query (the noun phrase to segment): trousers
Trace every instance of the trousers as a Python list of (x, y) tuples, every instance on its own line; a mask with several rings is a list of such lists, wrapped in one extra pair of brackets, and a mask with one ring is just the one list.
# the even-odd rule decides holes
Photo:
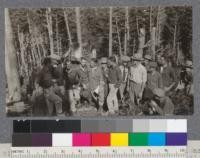
[(107, 104), (109, 112), (114, 113), (114, 112), (119, 110), (118, 99), (117, 98), (117, 94), (118, 88), (116, 88), (114, 84), (109, 84), (109, 93), (107, 99)]
[(53, 87), (49, 87), (49, 88), (44, 89), (44, 94), (48, 110), (48, 114), (51, 115), (53, 114), (54, 107), (55, 105), (56, 113), (57, 114), (61, 114), (63, 112), (62, 109), (62, 99), (57, 95), (55, 93), (53, 89)]

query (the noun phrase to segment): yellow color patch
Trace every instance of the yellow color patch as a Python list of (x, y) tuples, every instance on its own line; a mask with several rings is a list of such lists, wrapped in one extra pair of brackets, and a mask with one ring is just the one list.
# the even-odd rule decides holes
[(111, 133), (111, 146), (128, 146), (128, 133)]

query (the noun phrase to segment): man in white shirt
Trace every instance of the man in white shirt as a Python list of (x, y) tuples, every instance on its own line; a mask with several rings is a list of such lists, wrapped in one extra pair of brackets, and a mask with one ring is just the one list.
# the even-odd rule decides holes
[(131, 108), (130, 106), (130, 110), (133, 110), (133, 107), (134, 105), (138, 105), (140, 100), (142, 99), (143, 91), (145, 87), (145, 85), (147, 81), (147, 71), (145, 67), (141, 64), (142, 59), (142, 55), (140, 53), (136, 53), (132, 58), (132, 65), (130, 66), (129, 77), (128, 88), (129, 86), (129, 93), (131, 101), (133, 106)]

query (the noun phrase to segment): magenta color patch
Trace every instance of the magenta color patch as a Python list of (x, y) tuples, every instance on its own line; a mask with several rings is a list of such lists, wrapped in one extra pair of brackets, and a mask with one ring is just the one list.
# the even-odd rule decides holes
[(91, 146), (91, 134), (87, 133), (73, 133), (73, 146)]

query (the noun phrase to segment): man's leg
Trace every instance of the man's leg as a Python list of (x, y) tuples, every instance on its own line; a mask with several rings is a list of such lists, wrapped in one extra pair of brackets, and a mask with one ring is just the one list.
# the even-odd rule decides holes
[(135, 99), (134, 86), (133, 84), (135, 83), (131, 82), (130, 83), (129, 92), (129, 96), (131, 101), (130, 110), (131, 112), (134, 108), (135, 104)]
[(134, 92), (136, 99), (135, 97), (136, 101), (136, 105), (139, 105), (139, 103), (142, 98), (140, 98), (139, 94), (141, 93), (142, 89), (142, 84), (140, 84), (134, 83)]
[(64, 85), (60, 86), (59, 85), (60, 91), (60, 92), (64, 97), (65, 91)]
[(54, 105), (53, 104), (49, 99), (51, 97), (49, 97), (51, 92), (49, 91), (51, 91), (51, 87), (47, 89), (44, 89), (44, 95), (46, 103), (48, 110), (47, 108), (48, 112), (48, 115), (52, 116), (53, 114)]
[(114, 102), (114, 99), (113, 99), (115, 91), (114, 86), (114, 84), (109, 84), (109, 93), (107, 98), (107, 102), (108, 108), (110, 113), (114, 113), (114, 104), (113, 106)]
[(63, 112), (62, 109), (62, 100), (59, 96), (55, 94), (55, 93), (51, 88), (49, 96), (49, 101), (53, 103), (55, 105), (56, 111), (57, 114), (61, 114)]
[(70, 110), (74, 113), (76, 112), (76, 103), (75, 96), (76, 98), (75, 94), (76, 95), (73, 89), (69, 89), (71, 90), (68, 90), (68, 94), (70, 106)]
[(124, 83), (122, 83), (119, 88), (120, 95), (122, 102), (124, 98), (124, 92), (126, 84)]
[(104, 86), (100, 86), (98, 99), (99, 105), (99, 111), (102, 112), (103, 112), (104, 98)]
[(114, 87), (113, 101), (114, 103), (114, 110), (117, 111), (119, 110), (118, 98), (117, 97), (118, 88), (116, 88)]

